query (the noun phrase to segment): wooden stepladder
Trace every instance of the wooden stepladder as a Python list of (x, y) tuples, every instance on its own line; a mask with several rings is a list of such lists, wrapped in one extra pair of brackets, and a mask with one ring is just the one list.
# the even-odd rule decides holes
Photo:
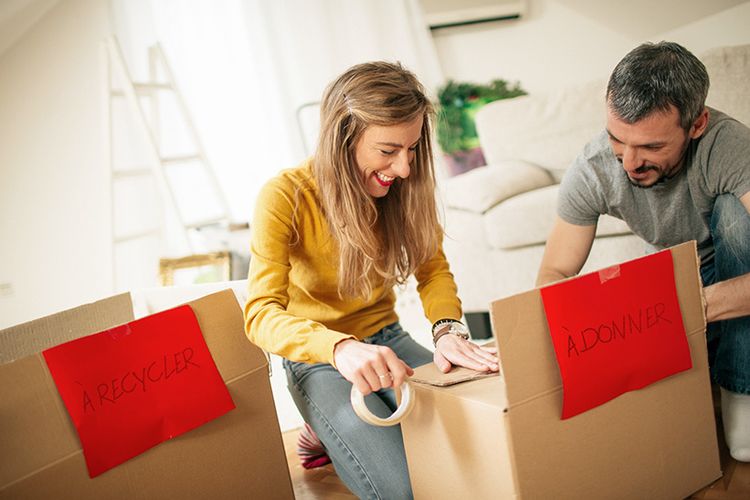
[[(209, 161), (195, 125), (163, 50), (159, 44), (150, 47), (148, 57), (149, 69), (146, 81), (135, 81), (127, 67), (120, 45), (114, 37), (110, 37), (102, 44), (102, 60), (106, 85), (104, 90), (106, 126), (112, 208), (113, 289), (122, 289), (128, 273), (118, 278), (118, 258), (126, 257), (135, 242), (146, 242), (154, 255), (147, 262), (157, 263), (166, 251), (165, 237), (180, 240), (179, 250), (170, 252), (185, 255), (208, 250), (201, 243), (200, 231), (208, 229), (222, 231), (228, 230), (231, 220), (229, 204)], [(115, 109), (123, 112), (141, 140), (145, 163), (125, 168), (117, 164), (114, 152), (124, 142), (117, 133), (123, 117), (115, 114)], [(169, 152), (164, 140), (173, 129), (181, 129), (179, 153)], [(143, 186), (150, 186), (152, 197), (151, 209), (144, 209), (145, 190)], [(158, 273), (154, 267), (153, 274), (155, 284)]]

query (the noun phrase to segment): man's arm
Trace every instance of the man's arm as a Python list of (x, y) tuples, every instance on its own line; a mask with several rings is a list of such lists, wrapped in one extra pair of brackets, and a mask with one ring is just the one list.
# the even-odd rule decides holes
[(558, 216), (546, 244), (544, 253), (536, 284), (538, 286), (576, 275), (584, 265), (588, 257), (595, 237), (596, 225), (581, 226), (568, 223)]
[[(704, 295), (706, 302), (706, 321), (710, 322), (728, 319), (750, 315), (750, 274), (746, 274), (738, 277), (717, 283), (704, 288)], [(750, 214), (750, 192), (742, 196), (740, 200)]]

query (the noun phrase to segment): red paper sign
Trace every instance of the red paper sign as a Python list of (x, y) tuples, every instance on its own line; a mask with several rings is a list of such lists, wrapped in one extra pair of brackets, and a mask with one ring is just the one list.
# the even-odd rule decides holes
[(541, 289), (542, 298), (563, 384), (563, 399), (562, 420), (571, 417), (609, 401), (626, 392), (642, 388), (661, 379), (693, 367), (676, 292), (671, 251), (663, 251), (655, 254)]
[(182, 306), (93, 335), (72, 341), (44, 351), (44, 357), (61, 396), (78, 432), (89, 472), (92, 478), (164, 441), (189, 431), (235, 408), (234, 404), (207, 347), (193, 310), (188, 306)]

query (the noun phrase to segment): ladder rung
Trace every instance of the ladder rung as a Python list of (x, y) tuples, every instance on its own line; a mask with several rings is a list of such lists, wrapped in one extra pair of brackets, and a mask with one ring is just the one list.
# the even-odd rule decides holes
[(227, 222), (227, 218), (222, 216), (203, 220), (187, 224), (184, 226), (188, 229), (198, 229), (203, 227), (208, 226), (214, 225)]
[[(173, 91), (174, 89), (171, 84), (165, 83), (133, 83), (133, 87), (136, 93), (140, 95), (146, 95), (150, 94), (155, 91), (164, 90), (168, 90)], [(114, 97), (125, 97), (125, 92), (121, 90), (112, 90), (110, 94)]]
[(174, 156), (170, 157), (165, 157), (159, 158), (163, 165), (171, 165), (189, 162), (190, 161), (200, 160), (202, 158), (198, 155), (193, 155)]
[[(112, 105), (116, 97), (123, 98), (137, 124), (145, 132), (153, 165), (149, 173), (148, 165), (136, 164), (130, 169), (124, 168), (120, 171), (113, 168), (110, 158), (110, 185), (114, 188), (117, 180), (145, 176), (152, 173), (157, 190), (170, 204), (171, 209), (182, 229), (188, 246), (194, 246), (190, 232), (217, 226), (227, 228), (231, 220), (229, 205), (204, 150), (191, 116), (162, 49), (158, 45), (151, 50), (149, 56), (150, 72), (142, 81), (134, 81), (129, 72), (119, 45), (114, 37), (110, 37), (105, 48), (108, 62), (113, 72), (108, 82), (108, 100)], [(216, 209), (195, 214), (196, 222), (186, 221), (178, 202), (176, 176), (184, 174), (187, 169), (195, 166), (204, 173), (219, 204)], [(161, 150), (161, 130), (160, 109), (156, 105), (162, 96), (166, 98), (172, 98), (179, 109), (178, 115), (192, 143), (184, 152), (173, 154)], [(117, 243), (158, 235), (165, 237), (165, 221), (161, 220), (155, 229), (126, 233), (121, 236), (115, 230), (112, 239)], [(108, 115), (110, 135), (114, 129), (111, 109)], [(169, 173), (167, 167), (182, 165)], [(151, 110), (153, 117), (146, 112)], [(148, 225), (158, 224), (154, 221)]]
[(167, 83), (156, 83), (138, 82), (134, 82), (133, 85), (136, 91), (140, 93), (146, 93), (157, 90), (173, 90), (174, 88), (171, 84)]
[(149, 168), (140, 168), (136, 169), (116, 170), (113, 173), (113, 179), (119, 179), (151, 175), (153, 172), (153, 170)]
[(130, 241), (160, 234), (161, 230), (158, 228), (153, 228), (155, 229), (150, 229), (121, 236), (115, 237), (114, 240), (115, 244)]

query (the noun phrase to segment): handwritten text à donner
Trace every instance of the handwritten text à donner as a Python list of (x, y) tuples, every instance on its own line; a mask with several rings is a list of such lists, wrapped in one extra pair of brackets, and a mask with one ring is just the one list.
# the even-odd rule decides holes
[(653, 305), (640, 308), (634, 313), (629, 312), (616, 319), (595, 326), (584, 328), (577, 332), (571, 333), (565, 329), (568, 347), (567, 353), (569, 358), (574, 355), (578, 357), (592, 350), (613, 342), (627, 341), (635, 335), (646, 333), (662, 322), (671, 323), (673, 322), (665, 316), (665, 304), (657, 303)]

